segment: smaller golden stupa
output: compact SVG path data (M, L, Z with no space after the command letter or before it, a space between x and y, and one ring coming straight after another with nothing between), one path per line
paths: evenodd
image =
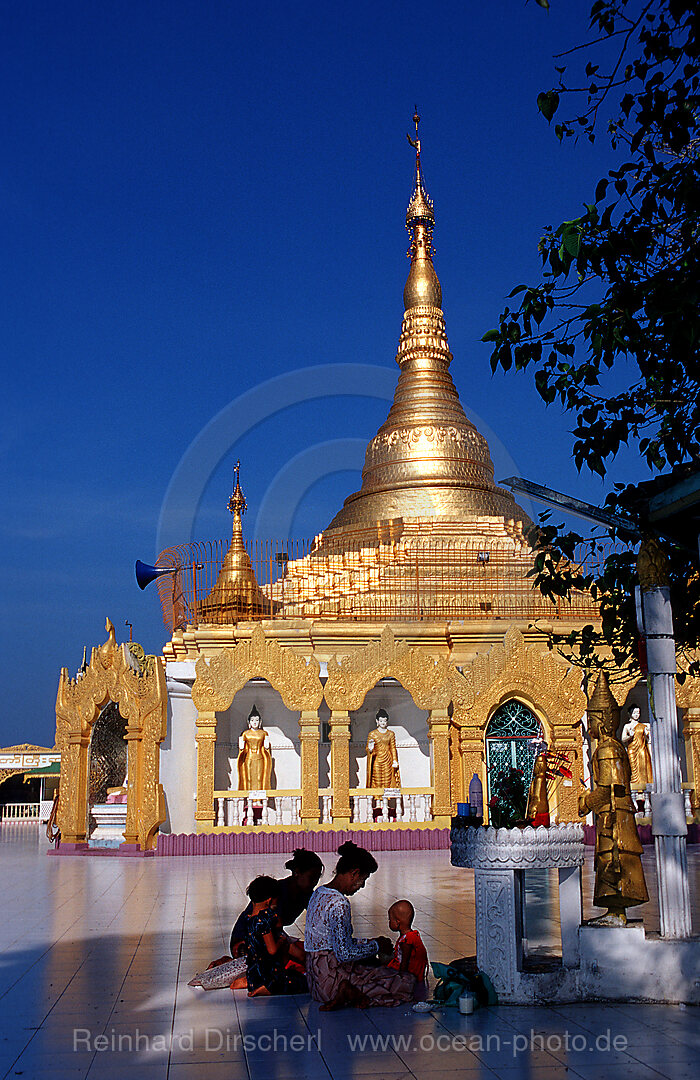
M233 515L232 539L217 579L209 594L198 606L198 616L201 622L210 622L218 624L239 619L252 618L273 614L273 605L259 587L243 540L242 517L248 507L240 485L240 460L234 465L235 486L228 502L228 509Z

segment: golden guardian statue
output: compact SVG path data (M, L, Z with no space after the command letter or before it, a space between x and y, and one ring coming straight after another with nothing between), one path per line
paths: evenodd
M626 750L615 734L618 728L620 709L610 690L607 675L601 672L588 705L589 731L596 744L591 760L593 789L579 797L579 816L594 813L596 826L594 905L606 908L606 914L590 922L597 925L626 925L626 908L646 903L649 899L641 862L642 846L638 836L635 819L635 810L630 787L630 765Z

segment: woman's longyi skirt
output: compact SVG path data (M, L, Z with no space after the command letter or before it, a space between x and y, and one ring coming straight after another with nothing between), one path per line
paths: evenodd
M394 969L382 966L378 967L365 964L360 961L339 962L332 951L306 953L306 971L311 995L314 1000L325 1003L331 1001L336 995L342 982L348 980L370 999L370 1004L374 1006L393 1006L412 1001L416 980L409 972L401 973Z

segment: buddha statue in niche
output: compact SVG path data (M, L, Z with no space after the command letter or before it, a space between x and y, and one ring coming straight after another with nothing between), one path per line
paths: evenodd
M383 709L379 709L375 716L375 728L369 733L366 746L367 762L366 788L399 788L401 784L398 757L394 732L388 728L389 718L388 713Z
M269 742L269 736L262 725L262 718L254 704L248 718L248 727L239 738L239 752L237 761L238 777L238 789L242 791L261 791L269 788L272 769L272 758Z
M631 705L628 710L628 719L621 732L621 742L626 748L630 763L631 775L630 779L631 787L635 789L640 789L653 782L653 777L651 757L649 746L649 725L641 721L641 711L639 705Z

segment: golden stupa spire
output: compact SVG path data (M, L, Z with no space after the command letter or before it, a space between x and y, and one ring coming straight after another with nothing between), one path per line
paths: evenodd
M406 310L419 304L428 304L440 308L442 304L441 287L432 262L434 252L433 243L433 229L435 221L432 199L428 196L424 185L421 164L421 143L418 137L420 118L416 110L413 118L416 132L416 139L407 134L407 139L416 152L416 174L414 191L407 210L406 219L406 227L412 237L408 253L411 260L411 267L404 291L404 306Z
M432 201L425 190L418 127L420 120L417 109L414 118L416 137L407 139L416 152L415 185L405 218L411 240L409 254L411 264L404 291L404 315L396 359L401 371L389 416L367 447L361 490L348 497L328 529L354 529L396 519L467 522L479 516L529 524L529 520L509 492L494 485L494 469L486 441L466 417L448 368L452 360L445 328L441 287L433 265L433 230L435 219Z
M240 485L240 459L234 466L235 485L228 502L228 509L233 515L232 539L217 580L209 594L199 607L199 619L205 623L209 614L215 622L220 622L222 613L234 620L271 611L270 602L259 587L243 539L242 516L248 507Z

